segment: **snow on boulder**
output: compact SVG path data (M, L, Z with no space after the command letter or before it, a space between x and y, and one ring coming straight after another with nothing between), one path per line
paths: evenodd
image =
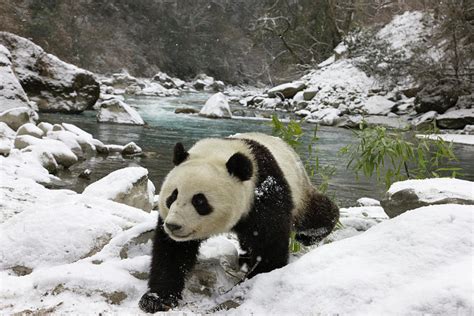
M367 115L385 115L389 113L395 104L395 103L389 100L382 96L375 95L368 98L365 102L363 109Z
M0 122L0 155L8 156L11 150L16 133L5 123L4 122Z
M52 139L39 139L35 137L28 135L20 135L15 138L14 143L15 148L20 149L27 148L31 146L35 147L28 150L43 151L51 153L57 162L66 168L68 168L73 164L77 163L78 159L77 157L71 150L67 145L60 141Z
M25 183L20 188L9 183L10 195L21 196L26 195L27 200L34 196L36 201L22 205L14 201L7 201L13 206L21 208L22 212L13 216L0 225L0 241L2 248L0 255L0 270L13 269L19 266L35 271L36 268L49 268L53 266L75 262L98 252L116 235L130 228L130 226L145 221L148 216L139 210L130 207L105 200L82 196L71 191L61 190L51 190ZM0 188L0 192L5 189L7 188ZM52 277L49 281L54 282Z
M474 205L474 182L464 180L449 178L432 178L434 179L411 180L402 181L392 184L381 202L381 204L388 216L392 218L412 209L427 205L444 204L461 204Z
M474 124L474 108L469 109L464 109L452 110L440 115L436 117L436 123L439 128L448 129L463 129L467 125Z
M11 108L22 107L30 107L29 99L26 94L12 69L11 57L10 53L6 47L0 44L0 112Z
M234 290L233 295L242 297L243 304L232 311L234 315L304 315L315 314L405 315L418 314L455 315L469 315L474 307L472 296L472 257L473 247L472 240L474 223L473 206L447 204L419 208L394 219L386 221L357 236L321 246L312 250L296 261L280 269L257 276Z
M417 139L418 138L424 138L432 140L436 140L440 139L446 142L451 142L466 145L474 145L474 135L470 135L450 134L416 134Z
M39 111L46 112L56 112L79 113L93 106L99 96L100 92L99 84L92 73L62 61L54 55L48 54L40 47L29 40L13 34L5 32L0 32L0 44L4 45L11 53L12 65L13 70L30 100L36 101Z
M30 108L26 107L17 107L19 108L14 108L4 111L0 113L0 122L4 122L11 128L16 131L19 127L26 123L34 123L38 119L38 115L35 111Z
M308 118L308 122L322 124L320 125L332 126L336 124L339 120L340 119L341 111L337 109L333 108L326 108L311 113L310 117Z
M304 90L306 86L305 82L301 81L294 81L296 82L287 83L279 85L268 90L267 93L269 97L276 97L280 95L284 96L286 98L291 98L295 96L297 92Z
M205 104L199 113L200 116L211 118L231 118L232 115L229 104L226 97L223 93L219 92L210 97Z
M127 167L113 172L101 179L93 183L86 187L83 193L84 195L107 199L120 203L142 209L148 212L153 208L153 204L155 189L154 185L148 178L148 170L141 167Z
M417 129L423 129L433 125L433 123L438 115L439 114L435 111L428 111L417 116L411 121L411 125Z
M117 99L110 99L112 100L103 101L100 105L99 111L97 114L97 118L98 122L103 122L124 124L137 125L143 125L145 124L143 120L137 111L130 106L124 102Z
M357 201L357 205L360 206L381 206L380 201L377 200L372 198L364 197L363 198L359 198Z
M77 136L73 133L66 131L51 131L47 133L46 138L60 141L70 148L73 153L78 157L82 157L84 153L81 146L77 140L76 141Z
M19 127L19 128L16 135L30 135L35 137L40 138L42 137L44 133L42 130L32 123L26 123Z
M39 128L43 131L44 134L47 134L48 132L53 130L53 125L47 122L41 122L36 126Z
M123 149L122 152L123 155L133 155L138 154L142 152L142 149L137 145L133 142L129 142L131 143L126 144Z

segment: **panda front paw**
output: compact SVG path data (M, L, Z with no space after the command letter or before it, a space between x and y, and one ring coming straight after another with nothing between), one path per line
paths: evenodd
M160 311L167 311L172 308L177 306L178 300L173 296L166 298L160 298L157 293L146 292L141 298L139 302L139 307L144 311L148 313L154 313Z

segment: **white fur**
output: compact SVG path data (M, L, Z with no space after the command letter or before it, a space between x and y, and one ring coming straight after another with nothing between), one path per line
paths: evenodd
M284 175L290 187L292 195L292 199L295 206L292 212L293 216L294 217L298 216L301 210L303 210L306 202L306 198L309 191L314 190L301 160L297 154L289 145L279 138L260 133L241 133L231 137L254 140L263 145L272 153Z
M304 200L308 190L312 189L311 183L297 154L281 139L263 134L256 133L234 134L235 141L220 139L204 139L196 143L189 151L189 158L173 169L166 178L161 188L159 208L161 216L165 222L181 225L183 229L173 234L165 228L166 232L175 240L203 239L215 234L227 232L244 216L250 211L254 200L256 175L258 171L256 161L259 157L254 158L248 145L238 139L251 139L267 147L275 158L290 186L295 207L292 212L293 216L297 216L299 210L303 209ZM252 179L243 182L229 174L226 168L226 163L232 155L238 152L242 153L252 161L254 169ZM199 215L192 205L191 201L194 194L203 193L214 211L207 215ZM178 198L171 206L169 210L166 206L166 199L178 188Z

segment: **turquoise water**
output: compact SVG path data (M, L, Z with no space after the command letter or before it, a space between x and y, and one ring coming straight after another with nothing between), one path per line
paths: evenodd
M176 142L182 142L187 149L197 140L207 137L221 137L242 132L261 132L271 134L271 128L268 121L252 119L226 119L218 120L203 118L196 115L180 114L175 114L174 110L179 107L191 107L200 109L210 95L203 93L195 93L174 97L135 97L127 99L127 103L136 107L147 124L146 126L131 126L127 125L96 123L95 112L90 111L77 115L53 114L41 114L40 119L52 123L69 122L91 133L98 139L105 143L124 144L133 141L141 147L145 153L144 157L124 158L119 154L106 157L96 156L72 166L69 171L62 171L59 175L64 181L64 187L80 192L90 183L102 177L115 170L128 166L140 165L148 169L150 178L158 190L164 178L172 167L171 156L173 147ZM338 154L340 148L354 141L353 133L347 129L328 127L319 127L318 155L321 165L331 164L337 166L337 170L330 182L328 194L334 197L341 206L352 206L358 198L365 196L380 199L385 191L383 186L377 186L374 182L363 179L357 180L353 174L345 168L346 160ZM458 146L456 151L460 159L460 163L466 170L464 177L473 180L474 176L471 159L472 147L464 146ZM90 180L81 179L77 176L86 168L93 170ZM314 125L306 125L308 140Z

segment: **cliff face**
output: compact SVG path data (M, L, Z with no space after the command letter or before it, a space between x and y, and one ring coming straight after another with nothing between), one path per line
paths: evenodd
M203 71L217 78L230 82L283 79L294 73L294 65L298 63L308 63L326 58L338 40L338 32L331 21L327 1L294 0L288 1L219 0L139 0L135 1L119 0L96 1L86 0L22 0L16 1L0 0L0 30L12 32L31 39L46 50L69 62L94 71L104 73L125 69L137 76L151 76L160 70L182 77L191 77Z

